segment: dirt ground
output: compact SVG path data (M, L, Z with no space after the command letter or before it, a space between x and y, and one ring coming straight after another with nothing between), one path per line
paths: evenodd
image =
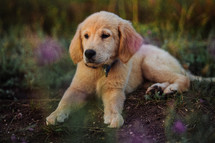
M131 143L151 143L155 142L159 143L163 143L167 141L165 134L164 122L167 115L167 109L172 106L175 99L174 98L166 100L146 100L144 96L145 94L145 89L141 87L134 92L127 96L124 107L123 115L125 122L123 126L119 129L111 129L107 128L107 125L103 124L103 107L100 100L100 104L94 103L83 108L82 115L78 115L80 111L71 115L72 117L69 121L62 125L55 127L56 126L47 127L45 124L45 117L49 115L55 108L59 100L37 99L20 99L16 101L12 100L0 100L0 114L1 112L0 121L0 143L15 142L20 142L24 143L28 142L32 143L45 142L53 143L74 142L90 142L95 143L108 142ZM207 109L211 114L215 114L211 107L210 111ZM49 106L53 102L55 106ZM186 111L180 110L181 114L184 112Z
M142 142L161 142L161 143L166 141L164 130L164 123L166 103L162 102L146 101L144 97L145 90L141 88L129 95L125 103L123 114L125 121L124 125L119 129L109 129L102 125L103 119L103 112L99 111L95 113L98 118L90 123L94 128L94 129L86 130L84 132L88 139L92 138L90 136L91 134L94 139L98 137L98 141L105 140L108 135L104 135L106 131L111 132L115 137L114 141L122 143L135 142L135 143ZM0 132L0 142L41 142L41 140L49 142L65 141L61 139L64 137L64 131L59 133L53 132L46 129L45 118L49 113L43 109L47 106L49 101L45 99L20 99L16 101L10 100L4 100L0 101L1 106L0 111L1 115ZM83 137L79 142L85 142ZM101 123L102 128L98 127ZM95 131L91 131L95 129Z

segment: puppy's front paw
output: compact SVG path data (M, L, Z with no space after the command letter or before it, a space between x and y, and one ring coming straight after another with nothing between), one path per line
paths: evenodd
M124 121L123 117L119 114L112 114L111 117L110 125L107 127L114 128L118 128L122 126L124 122Z
M46 119L46 124L49 125L57 125L55 124L60 123L64 122L64 120L68 118L69 114L69 112L67 111L56 111L58 110L55 111L49 115Z
M111 117L112 119L111 114L107 114L107 112L104 116L104 123L106 124L110 124L111 122Z

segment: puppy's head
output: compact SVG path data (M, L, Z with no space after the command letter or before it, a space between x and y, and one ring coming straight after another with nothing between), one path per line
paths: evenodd
M70 48L70 54L72 59L74 63L77 63L84 59L85 64L93 67L97 67L101 65L108 64L112 63L115 59L119 58L124 63L128 62L132 56L140 47L142 43L142 38L133 28L131 24L127 21L122 19L116 15L112 13L102 11L91 15L80 24L79 25L75 35L71 43Z

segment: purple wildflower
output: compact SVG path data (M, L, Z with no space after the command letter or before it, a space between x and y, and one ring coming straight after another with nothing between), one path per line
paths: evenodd
M62 50L60 44L56 41L50 38L47 38L46 40L39 45L35 53L36 53L37 60L39 64L40 65L44 65L51 64L55 62L59 59L61 58L63 50L62 52Z
M177 120L179 121L174 122L173 127L174 128L172 128L175 133L177 133L181 134L185 132L187 128L182 122L183 121Z
M11 140L12 142L16 142L16 137L13 133L11 136Z
M21 143L27 143L25 139L23 139L25 138L21 139Z
M204 100L203 99L199 99L200 104L201 103L204 103Z
M34 128L30 128L32 127L28 128L28 131L34 131Z
M141 122L141 120L137 119L129 123L128 127L124 128L122 128L119 132L119 136L121 136L124 138L120 138L118 141L118 142L122 142L137 143L149 143L153 142L152 136L150 137L145 135L147 134L146 130Z

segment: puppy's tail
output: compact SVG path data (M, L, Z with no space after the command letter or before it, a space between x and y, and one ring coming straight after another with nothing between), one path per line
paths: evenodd
M193 75L191 72L187 71L186 72L187 77L188 76L191 81L196 81L194 80L201 81L214 82L215 82L215 77L204 77Z

